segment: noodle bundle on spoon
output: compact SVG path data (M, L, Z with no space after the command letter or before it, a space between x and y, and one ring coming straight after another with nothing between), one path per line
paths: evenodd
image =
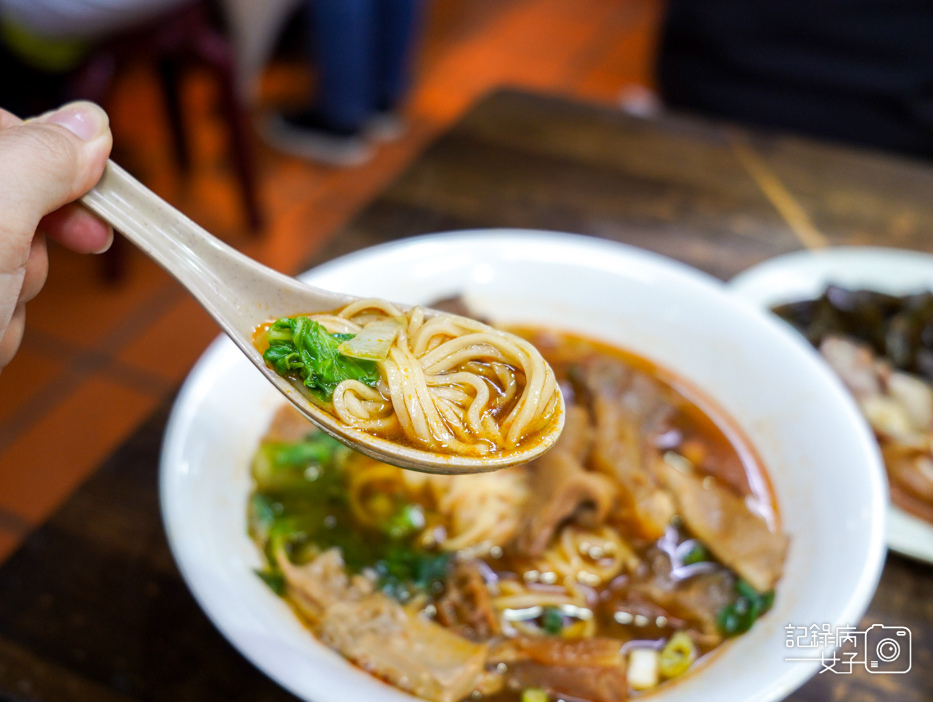
M512 451L535 438L560 412L561 400L554 373L531 343L469 318L446 314L428 314L418 306L404 312L392 304L378 299L361 299L333 313L280 319L265 328L265 361L280 374L302 384L307 396L346 425L389 440L440 453L479 456Z

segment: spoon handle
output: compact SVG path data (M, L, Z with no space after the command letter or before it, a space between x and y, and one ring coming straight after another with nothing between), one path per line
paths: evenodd
M237 268L236 262L242 263L244 268L249 268L252 261L216 238L143 185L115 162L108 161L103 176L95 187L82 198L82 203L109 223L171 274L201 302L228 287L230 273ZM222 270L217 270L217 260L223 260Z
M180 282L231 336L251 333L250 324L254 325L258 308L267 309L275 315L277 307L287 308L291 302L286 299L278 306L276 297L290 298L300 292L306 299L311 291L322 298L321 309L333 309L345 302L344 297L314 289L258 263L216 238L143 185L117 164L109 160L103 175L96 186L82 198L82 203L112 225ZM307 311L291 307L291 313Z

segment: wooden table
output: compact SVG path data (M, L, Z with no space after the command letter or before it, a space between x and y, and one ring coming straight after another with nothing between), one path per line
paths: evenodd
M489 97L432 146L331 243L316 262L369 245L420 233L463 228L507 226L564 230L623 241L673 256L725 279L766 258L809 245L825 243L876 244L933 250L933 166L798 140L752 133L682 118L642 121L608 110L530 94L502 92ZM0 700L116 702L274 701L294 699L243 659L219 634L197 606L177 572L163 534L157 495L158 452L168 410L162 407L0 570ZM917 702L933 700L933 568L890 554L879 589L862 624L909 625L913 635L913 670L905 675L821 674L795 693L790 699L815 702L824 700Z

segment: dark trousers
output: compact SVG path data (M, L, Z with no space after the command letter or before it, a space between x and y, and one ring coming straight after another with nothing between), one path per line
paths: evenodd
M406 90L410 55L419 15L420 0L308 0L307 13L312 38L313 60L319 75L316 108L323 119L337 127L354 129L359 127L377 110L390 109L396 105Z

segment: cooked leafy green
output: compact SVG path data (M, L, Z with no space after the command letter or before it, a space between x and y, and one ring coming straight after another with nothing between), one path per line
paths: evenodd
M251 473L258 491L262 492L295 490L317 479L323 467L341 462L350 451L347 447L323 432L317 432L300 442L283 442L271 441L263 442L255 454L251 466Z
M564 627L564 618L560 610L556 607L546 606L543 610L541 621L543 630L548 634L557 635L561 634Z
M705 562L712 560L712 556L706 546L699 541L695 541L695 543L685 556L684 556L682 561L684 565L691 565L696 563Z
M384 557L375 563L375 571L378 577L378 583L383 592L403 602L408 600L419 592L434 592L440 589L446 576L450 560L450 554L443 552L430 552L416 548L409 544L392 544L387 550Z
M284 580L275 557L283 553L295 563L302 563L330 548L339 548L347 569L355 574L370 568L376 574L379 586L388 594L404 602L417 593L439 588L446 575L450 555L423 550L415 538L425 526L426 519L423 506L403 501L393 506L385 523L374 527L359 522L349 504L347 478L344 468L350 450L322 432L316 432L297 442L266 441L262 443L253 458L251 473L256 485L248 505L249 534L263 547L268 565L257 573L275 592L284 591Z
M285 594L286 588L285 578L278 568L274 569L268 567L264 569L255 569L254 571L259 578L269 586L277 595L282 596Z
M331 334L319 323L307 317L283 317L275 321L267 331L268 348L262 356L267 364L281 376L297 378L316 395L324 400L330 400L337 385L345 380L357 380L372 388L380 380L375 362L355 358L341 354L338 349L339 344L352 338L353 334Z
M774 600L774 590L764 593L760 593L744 580L740 578L735 585L736 599L720 611L717 620L718 628L723 635L729 637L741 634L749 630L756 620L770 609Z
M403 539L413 535L421 530L425 525L425 517L421 505L409 503L404 505L384 524L384 531L392 539Z

